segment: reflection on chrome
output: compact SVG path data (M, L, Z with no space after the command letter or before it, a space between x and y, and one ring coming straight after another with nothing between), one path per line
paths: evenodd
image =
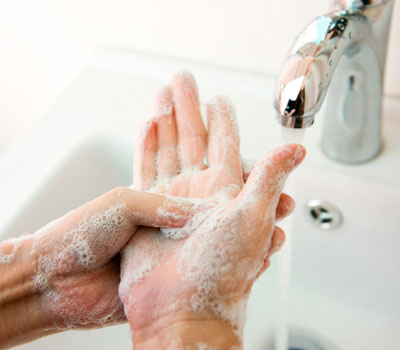
M314 122L314 116L320 109L326 97L326 115L323 130L322 147L325 154L333 159L348 163L358 163L368 161L377 155L381 148L381 101L388 35L393 4L393 0L371 0L367 1L347 0L336 0L333 12L319 17L309 24L296 40L282 68L277 82L274 103L278 121L284 126L292 128L303 128L311 126Z

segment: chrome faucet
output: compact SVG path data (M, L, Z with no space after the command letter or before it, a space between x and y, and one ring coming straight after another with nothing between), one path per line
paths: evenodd
M296 40L282 68L277 82L274 101L274 106L278 114L277 119L281 125L291 128L303 128L311 126L314 122L314 117L319 111L326 97L325 116L323 125L322 150L329 158L346 163L361 163L374 158L380 151L382 146L381 133L381 115L383 79L393 0L335 0L333 12L317 18L304 30Z

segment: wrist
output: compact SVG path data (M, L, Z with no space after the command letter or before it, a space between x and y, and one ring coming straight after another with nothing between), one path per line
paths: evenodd
M221 299L214 299L216 297L200 295L196 289L187 285L182 286L179 282L172 283L165 280L165 274L159 270L153 272L154 282L150 279L145 279L134 285L126 286L128 293L121 293L125 289L120 286L120 294L131 330L134 349L139 350L155 349L178 350L201 349L201 344L208 344L210 349L217 350L242 349L242 343L247 301L247 294L240 297L232 295ZM168 274L169 280L175 280L173 276Z
M194 310L185 293L176 294L172 293L167 296L160 293L141 294L140 286L134 298L127 297L124 302L125 311L131 330L133 346L135 350L161 349L170 350L195 350L202 349L205 345L214 350L238 350L242 349L242 341L244 321L234 305L230 309L232 313L232 319L224 318L213 310L206 307L201 310ZM225 305L227 311L229 306Z
M0 267L0 349L22 343L28 340L31 340L52 332L52 325L50 317L42 310L40 296L34 287L34 278L37 267L37 258L32 249L33 239L29 236L28 236L4 242L0 244L0 251L4 259Z
M6 241L0 244L0 252L3 257L3 262L0 266L1 275L0 284L0 305L3 305L21 298L32 295L34 290L34 276L37 266L37 258L32 252L32 248L33 240L28 236Z
M195 350L203 348L209 348L215 350L238 350L242 349L242 342L229 323L220 319L210 319L202 318L188 314L178 316L174 315L173 319L166 317L158 320L150 326L132 331L132 338L134 349L139 350L163 349L170 350Z

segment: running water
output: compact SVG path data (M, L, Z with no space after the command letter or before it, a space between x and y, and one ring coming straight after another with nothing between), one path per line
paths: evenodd
M277 319L275 343L275 350L288 350L289 326L288 327L289 306L289 293L291 270L292 242L293 217L291 216L280 223L280 227L285 231L286 239L284 246L277 256L277 300ZM295 129L284 127L282 127L281 142L284 143L294 143L303 144L305 129ZM288 177L284 190L284 192L295 198L296 179L293 175Z

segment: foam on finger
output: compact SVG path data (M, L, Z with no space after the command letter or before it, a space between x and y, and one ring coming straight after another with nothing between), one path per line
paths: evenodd
M204 164L204 158L206 146L206 137L207 135L201 115L200 110L200 106L197 87L192 73L188 71L180 71L173 75L171 86L173 93L174 107L177 125L178 137L179 157L181 161L182 167L191 167L196 166L201 168Z
M241 205L248 205L252 203L258 203L265 206L266 201L272 201L276 204L271 207L275 210L286 179L290 172L305 156L305 151L304 147L300 145L290 144L278 147L264 155L257 163L254 167L240 196Z
M223 96L217 96L209 101L207 110L208 122L208 161L210 166L221 166L233 173L234 179L237 183L242 183L242 173L240 159L240 143L239 130L234 106L228 98Z
M102 294L102 289L98 290L96 286L90 287L97 280L102 283L101 271L112 267L107 267L112 258L127 241L135 228L136 217L137 213L131 211L125 203L117 204L103 209L97 208L95 202L69 213L44 227L30 237L33 241L31 255L38 258L33 278L33 290L41 296L41 306L48 309L54 320L54 326L60 329L82 327L92 327L120 323L126 318L118 295L119 278L118 269L114 272L114 287L110 284L106 293ZM87 300L88 309L82 301L87 295L94 300Z
M158 146L157 162L158 168L157 175L158 179L169 178L177 174L179 164L177 150L177 132L176 123L173 106L172 93L170 86L167 86L158 91L156 98L156 120L157 130Z
M23 240L29 236L28 234L25 234L17 238L11 238L3 242L0 248L0 264L7 265L5 264L9 265L13 263L16 257L18 250L20 247Z
M140 190L144 190L153 186L156 176L156 157L157 153L156 136L156 131L153 118L142 124L138 129L135 146L133 169L134 174L133 179L132 189Z

